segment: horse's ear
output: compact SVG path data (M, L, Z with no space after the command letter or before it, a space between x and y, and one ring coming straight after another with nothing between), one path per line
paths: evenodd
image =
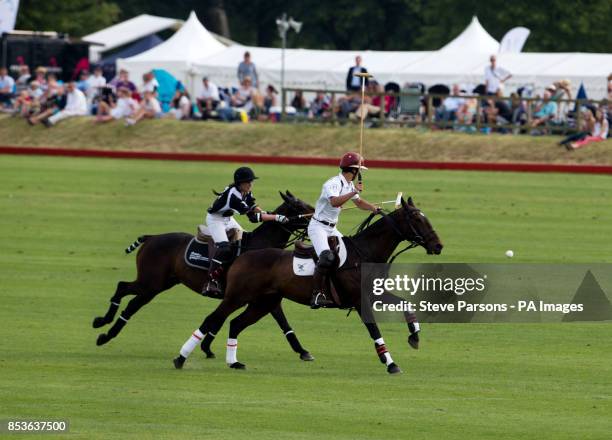
M289 198L294 199L295 199L295 196L288 190L287 189L285 193Z
M401 206L405 209L407 209L406 201L404 200L403 195L400 200L401 204Z
M283 194L280 190L279 193L284 202L289 203L290 203L290 202L285 194Z
M413 207L415 206L413 202L412 197L409 197L408 200L408 205Z

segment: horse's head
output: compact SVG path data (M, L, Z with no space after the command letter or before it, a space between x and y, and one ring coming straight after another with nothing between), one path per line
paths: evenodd
M399 219L398 224L405 239L425 248L428 254L434 254L438 255L441 253L443 246L437 234L433 228L430 222L423 212L414 205L411 197L409 197L407 202L401 197L401 208L396 211L399 215Z
M308 227L309 217L303 218L296 218L300 215L309 214L314 214L314 209L312 206L296 197L287 190L285 193L279 192L280 195L283 200L283 204L278 207L275 211L275 213L284 215L290 219L289 223L287 225L289 229L293 230L300 229L304 229Z

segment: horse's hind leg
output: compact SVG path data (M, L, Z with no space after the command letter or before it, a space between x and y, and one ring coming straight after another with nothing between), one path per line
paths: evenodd
M122 329L127 323L130 318L143 306L150 302L159 292L151 294L149 293L139 293L129 302L127 307L120 315L108 332L100 334L97 339L96 345L100 346L105 344L117 336Z
M115 293L110 300L110 305L108 310L103 317L98 317L94 318L93 323L93 328L99 328L107 324L109 324L113 321L120 304L122 298L128 295L137 293L135 286L135 282L130 282L120 281L117 285Z
M238 335L247 327L255 323L268 313L270 313L280 305L281 298L277 296L265 297L253 303L250 303L244 312L239 315L230 322L230 326L229 337L227 341L226 362L230 368L239 369L244 369L247 367L237 360Z
M314 357L306 350L302 346L297 337L295 333L289 324L281 305L279 304L271 313L274 318L283 332L293 350L300 355L300 359L304 361L313 361Z
M206 317L201 326L193 332L189 339L182 346L178 357L173 360L175 368L180 369L182 368L186 360L198 344L202 343L202 350L207 353L207 357L215 357L210 350L210 345L221 327L229 315L245 304L242 300L232 301L226 297L216 309ZM212 356L208 356L209 352Z

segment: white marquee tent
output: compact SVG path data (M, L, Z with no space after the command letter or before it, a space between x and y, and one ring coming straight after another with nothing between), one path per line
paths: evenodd
M178 29L184 21L175 19L155 16L146 14L143 14L88 35L81 38L85 41L93 44L90 48L90 59L95 62L99 60L102 53L130 43L139 39L163 30L171 28Z
M130 58L117 60L117 65L119 69L123 68L128 70L133 81L138 82L143 74L154 69L164 69L184 83L188 88L192 89L190 72L195 61L205 58L225 50L226 46L217 40L200 22L193 11L185 23L173 36L163 43L147 51Z

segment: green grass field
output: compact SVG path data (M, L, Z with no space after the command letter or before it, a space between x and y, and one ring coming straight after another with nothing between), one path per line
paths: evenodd
M269 316L240 336L239 358L249 369L234 372L224 365L225 325L214 346L219 359L207 360L196 351L182 372L173 369L171 361L187 336L218 303L198 296L181 286L161 295L134 317L118 338L102 348L94 346L98 331L91 328L92 318L103 313L118 281L134 279L135 259L122 252L140 234L194 230L211 200L211 188L222 188L236 164L0 156L0 348L0 418L69 419L71 427L65 438L334 439L609 439L612 432L612 343L610 323L568 324L424 324L421 351L407 347L405 325L381 325L388 347L405 374L389 377L376 357L370 338L356 315L330 310L315 311L286 302L286 314L304 345L317 357L313 364L299 361ZM398 190L412 196L432 221L446 247L440 257L427 256L422 249L403 255L401 261L503 262L505 249L514 249L516 262L612 262L612 178L605 176L541 174L370 170L365 178L365 197L373 201L392 199ZM313 204L324 179L336 171L331 167L259 166L255 193L262 207L270 210L281 203L276 191L288 189ZM341 230L346 233L363 217L355 210L344 213Z

